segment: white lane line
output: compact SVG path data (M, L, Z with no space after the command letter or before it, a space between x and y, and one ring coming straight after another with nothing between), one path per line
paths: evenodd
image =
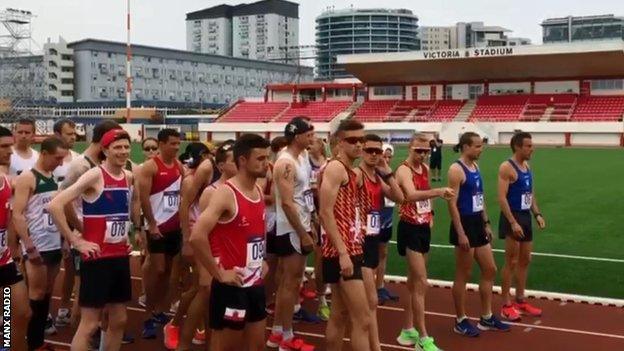
M582 260L603 262L618 263L624 263L624 259L605 258L601 257L583 256L572 255L560 254L549 253L537 252L533 252L532 255L537 256L550 257L561 258ZM430 246L435 248L454 249L454 246L450 245L432 244ZM491 249L497 253L504 253L505 251L501 249ZM397 244L397 242L391 240L390 243L393 244Z
M71 344L67 343L65 343L57 341L50 340L46 339L44 341L50 344L55 345L67 347L71 347Z

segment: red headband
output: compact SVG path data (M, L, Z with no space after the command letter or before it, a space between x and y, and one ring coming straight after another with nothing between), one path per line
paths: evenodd
M129 140L129 136L125 130L121 129L112 129L105 133L102 138L100 142L100 146L103 148L107 148L115 141L119 140L123 138L128 138Z

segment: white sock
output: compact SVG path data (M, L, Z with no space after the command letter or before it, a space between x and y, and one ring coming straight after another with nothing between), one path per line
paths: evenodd
M59 308L57 312L57 316L65 316L69 315L70 311L69 309L65 308Z
M98 351L105 351L105 340L106 332L103 330L101 330L100 335L100 341Z
M466 315L459 317L456 318L457 323L461 323L461 322L468 317L464 316Z
M488 320L492 317L492 313L487 314L489 315L483 315L482 318Z
M274 325L272 328L272 333L275 334L283 334L283 328L282 326Z
M294 312L292 313L296 313L300 311L301 307L301 305L300 304L296 304L294 307Z
M290 330L284 330L283 336L283 340L289 340L293 338L294 338L294 334L292 329L288 329Z
M408 333L412 333L416 331L417 330L413 327L412 327L408 329L405 329L404 327L403 331Z
M327 303L326 296L324 295L320 295L319 298L319 304L322 305L327 305Z

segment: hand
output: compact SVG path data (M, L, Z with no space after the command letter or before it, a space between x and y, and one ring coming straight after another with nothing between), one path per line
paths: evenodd
M302 254L306 255L312 252L314 248L314 242L310 234L306 232L301 234L300 237L301 244Z
M134 249L131 243L127 243L127 252L129 256L134 250Z
M34 264L35 264L39 265L44 263L41 257L39 252L33 244L31 242L30 246L26 246L26 253L28 260L29 261Z
M313 225L311 231L311 237L315 246L319 243L319 236L317 229L316 230L317 226L315 225Z
M153 239L162 239L163 237L163 236L158 228L157 224L155 223L151 223L148 228L149 234Z
M261 274L262 279L264 279L266 275L267 275L269 271L269 267L266 261L263 261L262 265L262 269Z
M546 225L546 223L544 217L542 215L538 215L536 218L537 223L539 228L541 229L545 229Z
M488 242L492 242L493 234L493 232L490 224L488 222L485 226L485 231L486 237L488 241Z
M140 251L145 251L146 249L147 242L144 231L139 229L136 229L135 236L135 242Z
M448 187L445 187L436 189L438 192L438 197L440 197L446 200L448 200L452 199L455 195L455 191L451 188Z
M515 222L511 224L512 233L517 239L521 239L524 238L525 235L524 235L522 227L516 222Z
M383 174L388 174L392 172L392 170L387 161L384 157L380 157L376 169L379 171Z
M218 278L217 276L218 281L224 284L234 286L241 287L243 283L243 276L242 272L235 270L224 270L220 268L219 271Z
M340 272L343 277L350 277L353 275L354 271L353 263L352 263L351 259L348 254L344 253L345 254L340 254L339 259L339 263L341 271Z
M63 260L66 260L73 259L70 253L70 246L67 240L63 240L61 249L62 255Z
M467 237L463 232L462 234L458 234L458 243L460 248L465 251L469 251L470 249L470 245L469 241Z
M101 251L99 245L95 243L87 241L81 238L80 238L73 244L75 249L81 253L83 255L90 257L98 257Z

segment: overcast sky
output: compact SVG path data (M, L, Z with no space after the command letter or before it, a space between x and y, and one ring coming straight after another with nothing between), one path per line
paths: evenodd
M505 27L514 31L509 35L530 38L535 43L541 43L541 28L538 24L545 18L578 15L613 14L624 17L624 0L470 0L431 0L427 1L405 0L369 0L347 1L325 0L301 0L299 9L300 19L300 45L314 43L314 18L328 7L333 5L336 9L347 8L352 4L360 8L380 7L380 3L385 7L411 9L419 18L419 25L449 25L457 22L482 21L489 25L497 25ZM92 38L120 41L126 41L125 26L126 0L2 0L1 6L29 10L36 15L33 21L34 50L41 47L48 37L55 39L60 35L69 41ZM180 49L185 49L185 13L224 3L233 4L254 1L162 0L131 0L132 22L132 43Z

